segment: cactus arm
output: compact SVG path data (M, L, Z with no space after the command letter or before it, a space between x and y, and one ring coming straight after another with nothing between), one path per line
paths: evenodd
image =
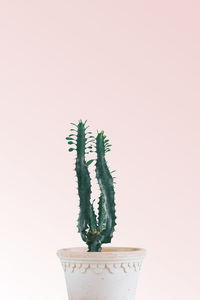
M81 120L78 125L77 132L77 142L76 147L77 145L76 151L77 149L76 166L76 172L78 183L78 191L80 202L80 208L78 222L78 230L81 234L82 238L84 237L84 241L86 241L86 232L88 228L88 226L90 215L89 207L90 207L91 185L91 181L88 169L86 165L85 157L86 147L86 130L85 125Z
M78 124L70 123L77 128L76 129L72 128L71 131L74 133L66 137L69 145L74 145L73 148L69 148L69 152L76 150L77 155L76 158L75 169L77 178L78 188L78 193L80 201L79 207L80 207L79 215L78 220L78 232L80 232L83 241L87 242L87 233L89 226L89 224L93 224L94 220L90 221L92 217L90 205L91 206L90 200L91 192L91 180L89 172L88 167L92 162L93 160L86 162L85 155L88 148L91 149L91 145L87 145L91 140L86 137L86 131L87 127L85 127L85 121L84 123L80 120ZM94 215L93 218L94 219Z
M96 175L98 183L100 188L101 194L99 202L99 218L98 222L99 226L99 230L101 231L101 243L109 243L113 236L114 228L116 224L115 219L116 221L115 210L115 202L114 200L115 196L113 178L110 172L106 162L105 155L106 152L110 151L110 144L108 144L108 140L105 140L105 136L103 131L97 134L96 141L96 150L97 154L96 169Z

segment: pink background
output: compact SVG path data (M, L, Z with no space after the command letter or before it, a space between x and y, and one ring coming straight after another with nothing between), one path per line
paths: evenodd
M87 119L93 131L103 129L111 140L112 150L107 157L110 167L117 170L116 179L117 228L111 245L145 247L148 251L140 275L137 292L137 300L200 300L199 278L200 262L199 258L200 248L199 234L200 224L200 90L199 86L200 70L200 3L194 0L182 1L177 0L103 1L1 0L0 5L0 97L1 101L0 118L0 191L1 195L0 222L1 265L0 272L0 299L5 300L63 300L67 298L63 272L55 253L60 247L85 246L77 232L78 203L74 170L74 154L68 153L65 137L69 132L69 123Z

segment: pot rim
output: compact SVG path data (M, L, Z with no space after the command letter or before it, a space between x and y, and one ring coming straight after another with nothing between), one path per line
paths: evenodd
M100 252L87 252L88 248L86 247L74 247L70 248L66 248L60 249L57 252L57 256L61 259L77 259L88 260L93 259L97 260L108 259L127 259L139 257L144 257L146 254L146 249L142 248L128 247L102 247L102 251Z

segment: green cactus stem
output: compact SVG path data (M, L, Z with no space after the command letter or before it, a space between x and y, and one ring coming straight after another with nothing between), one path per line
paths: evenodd
M87 232L89 227L91 212L90 212L91 180L90 175L88 169L89 164L91 164L93 160L86 162L85 157L86 151L88 147L87 146L88 139L86 137L86 127L84 122L79 121L78 125L72 123L72 125L76 126L76 129L70 129L77 134L70 134L66 139L68 140L68 144L77 146L74 148L69 148L69 152L76 150L77 154L75 166L76 174L78 181L78 193L80 201L80 209L78 221L78 230L80 233L83 241L87 242Z
M115 199L114 185L113 178L107 164L105 157L106 152L110 151L110 147L109 140L106 140L106 136L102 130L96 137L96 150L97 154L96 167L96 175L98 182L100 188L101 194L99 198L99 206L98 211L99 209L98 229L101 235L101 243L110 243L113 236L114 228L116 224L115 219L116 221L115 208L115 204L114 197Z

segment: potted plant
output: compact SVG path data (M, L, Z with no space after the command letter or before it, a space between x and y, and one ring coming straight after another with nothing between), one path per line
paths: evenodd
M80 209L77 227L82 239L87 245L87 247L61 249L56 252L61 261L64 270L68 292L69 300L134 300L136 287L138 276L142 261L145 255L145 249L140 248L116 247L102 247L103 244L110 243L112 238L116 223L115 204L114 178L107 165L105 155L109 151L111 146L103 131L97 133L95 138L90 131L87 131L86 121L79 120L78 124L70 123L75 127L70 129L71 133L66 138L70 146L69 151L76 151L76 161L75 168L78 185L78 193L80 201ZM94 161L97 181L100 189L100 194L98 204L98 216L96 215L94 205L91 201L91 179L89 169ZM96 159L86 159L87 155L95 151Z

